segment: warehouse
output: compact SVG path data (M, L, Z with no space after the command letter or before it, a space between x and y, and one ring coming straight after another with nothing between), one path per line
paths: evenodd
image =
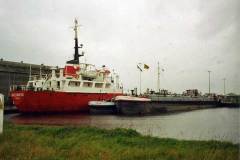
M39 65L35 64L25 63L23 61L19 62L8 61L1 59L0 60L0 93L4 94L5 98L5 103L7 104L11 103L10 99L9 98L9 89L11 85L26 85L29 78L30 72L32 76L33 75L39 75L41 71L42 74L48 74L50 71L51 66L46 66L43 64Z

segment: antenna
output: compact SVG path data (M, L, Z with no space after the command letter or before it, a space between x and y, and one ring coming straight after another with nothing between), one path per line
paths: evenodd
M75 18L74 22L75 24L73 28L75 32L75 39L79 38L78 37L77 33L78 29L79 26L80 28L80 25L78 25L78 22L76 18Z

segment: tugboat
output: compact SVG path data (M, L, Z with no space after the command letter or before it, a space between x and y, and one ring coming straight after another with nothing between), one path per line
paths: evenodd
M52 73L48 75L42 76L41 74L38 76L30 76L28 82L26 86L18 86L14 85L10 87L10 95L13 101L13 102L20 112L66 112L85 111L89 111L88 101L108 101L117 96L123 94L123 90L119 82L119 77L116 73L112 73L104 66L98 70L93 64L81 63L79 61L79 57L84 56L84 51L79 55L79 48L83 48L83 44L78 45L78 23L75 18L75 24L74 28L75 36L75 48L74 58L66 63L65 67L60 69L52 68Z
M117 110L115 102L111 101L90 101L88 104L90 108L90 113L95 114L113 114L117 113Z

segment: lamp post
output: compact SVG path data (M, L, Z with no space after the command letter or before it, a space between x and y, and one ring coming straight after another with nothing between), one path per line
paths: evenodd
M224 89L223 87L224 91L224 96L226 94L226 90L225 85L226 78L223 78L224 85L223 83L223 85Z
M208 71L209 75L209 95L210 93L210 75L211 71Z
M160 94L160 72L159 61L158 64L158 73L157 86L157 90Z
M160 66L158 61L158 67L157 80L157 89L159 92L159 94L161 89L160 86L160 73L163 72L164 72L164 68L161 68L160 70Z
M141 94L141 72L143 71L140 71L140 96Z

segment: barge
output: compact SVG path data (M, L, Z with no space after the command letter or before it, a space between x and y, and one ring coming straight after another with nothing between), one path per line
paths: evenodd
M166 97L162 96L156 97L149 96L146 98L135 97L129 96L118 96L115 98L117 110L120 114L129 115L141 115L152 114L167 113L185 111L195 110L197 109L212 108L217 107L218 102L213 98L201 97L178 97L170 96Z

